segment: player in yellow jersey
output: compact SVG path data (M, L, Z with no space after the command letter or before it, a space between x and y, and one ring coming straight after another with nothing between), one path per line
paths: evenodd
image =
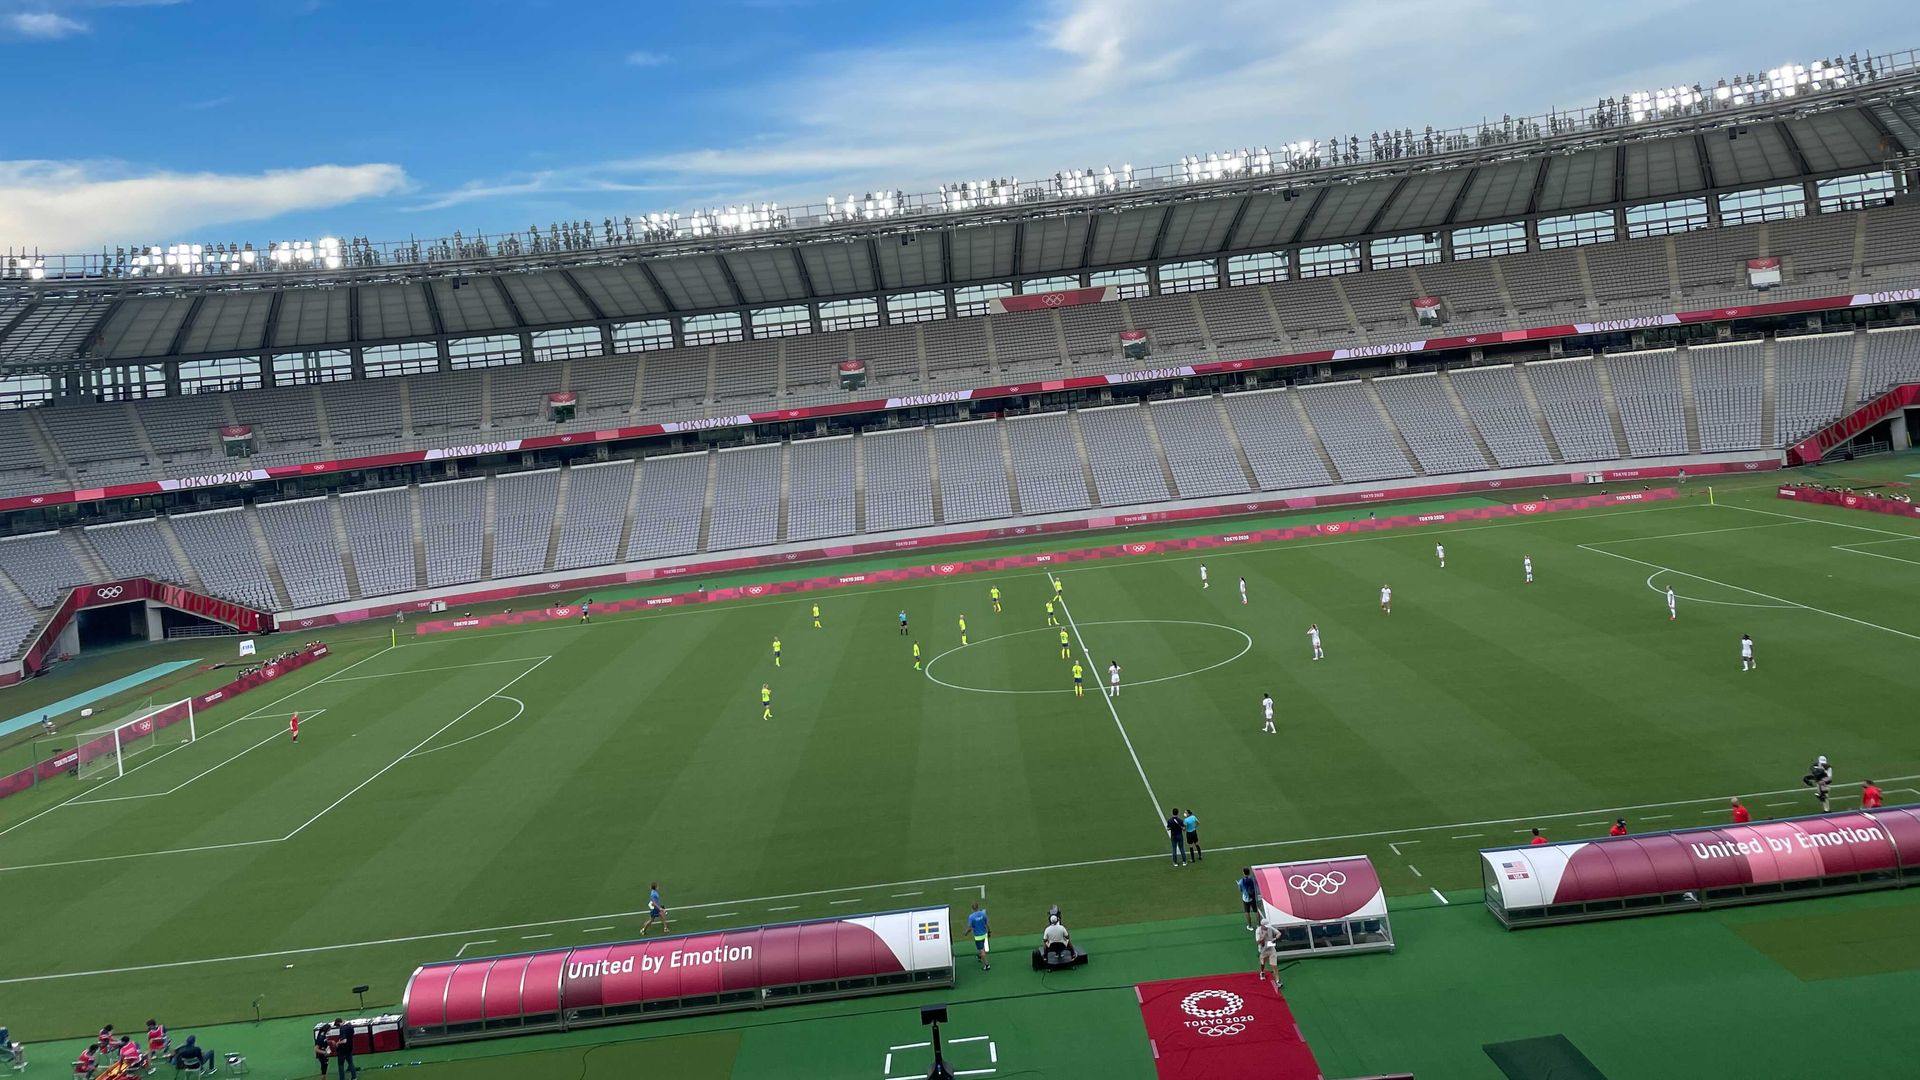
M1053 586L1055 600L1059 601L1063 601L1062 588L1063 590L1063 579L1056 575L1050 575Z
M780 639L776 636L772 642L772 651L773 661L776 667L781 667L781 657L782 645Z
M1055 605L1052 600L1048 600L1045 604L1046 620L1046 625L1051 626L1055 626L1059 625L1055 615Z
M967 629L967 624L965 616L961 615L958 619L958 626L960 634L961 645L964 646L968 644Z
M818 629L822 628L821 615L821 610L818 603L814 603L812 606L813 628Z
M771 720L773 713L771 705L771 698L772 696L769 684L763 684L760 693L760 697L763 708L763 720Z
M1076 697L1084 697L1084 686L1083 681L1084 671L1083 667L1079 662L1075 662L1072 667L1073 689Z
M990 588L990 599L994 613L1001 613L1002 609L1000 591L996 585Z
M914 670L922 670L921 648L919 643L915 641L912 647L914 662Z
M1071 659L1069 643L1069 632L1065 629L1061 629L1059 633L1059 639L1062 659Z

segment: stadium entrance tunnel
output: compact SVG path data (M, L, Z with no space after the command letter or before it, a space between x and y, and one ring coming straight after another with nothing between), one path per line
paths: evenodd
M935 654L926 664L925 675L930 681L953 690L993 694L1073 694L1071 666L1076 661L1083 665L1087 693L1105 692L1109 683L1109 664L1116 662L1122 667L1121 692L1175 681L1223 668L1250 653L1253 641L1244 630L1213 622L1182 620L1077 621L1073 626L1039 626L1001 632L993 616L975 621L972 643ZM1058 634L1066 629L1071 659L1063 659Z

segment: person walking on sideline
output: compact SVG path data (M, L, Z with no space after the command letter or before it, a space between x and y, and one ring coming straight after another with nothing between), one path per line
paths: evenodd
M640 932L640 936L645 936L646 932L658 921L663 930L670 930L667 911L664 907L657 882L651 882L648 897L649 918Z
M1742 804L1738 798L1731 798L1731 820L1733 824L1748 824L1751 820L1750 810Z
M1872 779L1868 779L1863 782L1861 801L1862 810L1879 809L1883 804L1883 798L1882 791Z
M1279 937L1278 930L1268 922L1262 919L1255 932L1256 947L1258 959L1257 975L1263 979L1271 977L1275 990L1279 991L1282 987L1277 960L1277 944Z
M1176 869L1187 861L1185 839L1185 820L1178 808L1171 808L1166 824L1170 839L1172 861Z
M1256 929L1256 915L1260 902L1257 882L1253 875L1250 867L1243 867L1241 878L1237 881L1237 888L1243 908L1247 929L1251 932Z
M988 915L979 902L975 901L967 918L969 929L973 938L978 962L982 971L992 970L989 960L990 946L990 931Z
M1620 818L1609 828L1609 837L1622 837L1628 835L1628 830L1625 818Z

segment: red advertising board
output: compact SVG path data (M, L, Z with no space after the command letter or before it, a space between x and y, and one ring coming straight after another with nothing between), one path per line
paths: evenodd
M408 980L402 1004L408 1043L414 1045L683 1014L952 984L952 934L949 908L939 907L733 929L496 957L462 958L418 967Z
M1788 463L1795 466L1817 463L1835 448L1856 437L1900 410L1920 406L1920 384L1907 384L1891 388L1852 412L1791 447L1787 450Z
M1783 485L1777 491L1777 497L1799 502L1840 507L1909 518L1920 518L1920 506L1913 503L1854 492L1833 491L1798 485Z

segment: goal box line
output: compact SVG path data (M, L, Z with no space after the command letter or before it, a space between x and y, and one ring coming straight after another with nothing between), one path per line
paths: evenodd
M159 732L186 723L186 737L182 743L191 743L198 737L193 699L189 698L157 706L147 706L135 711L134 715L117 723L80 734L73 755L72 772L81 779L89 779L110 771L115 779L125 775L127 759L157 746Z

